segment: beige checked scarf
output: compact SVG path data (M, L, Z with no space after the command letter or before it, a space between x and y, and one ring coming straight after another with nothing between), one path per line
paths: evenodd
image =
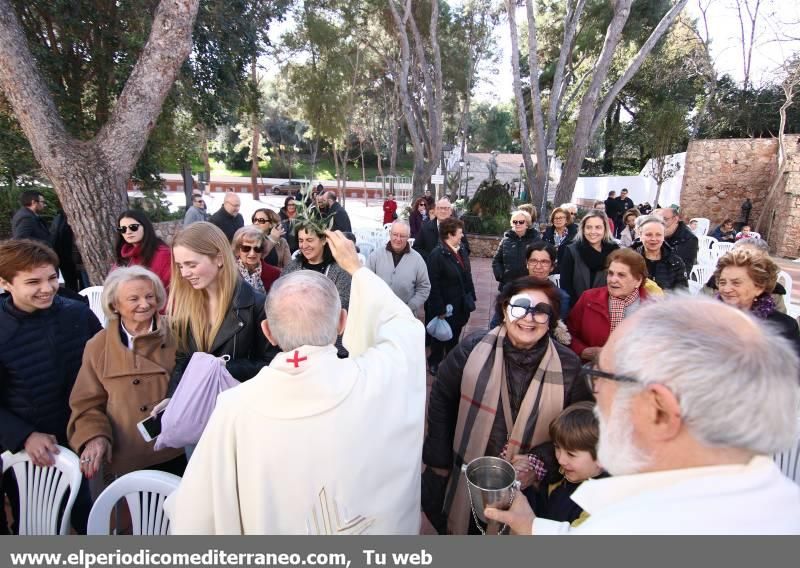
M444 509L448 514L448 531L452 534L467 534L471 512L465 479L460 467L478 457L484 456L501 399L504 409L503 413L509 434L506 459L511 461L517 453L526 453L532 448L549 440L549 425L561 411L564 405L563 378L561 362L552 340L548 338L548 347L524 397L516 419L512 425L506 378L506 366L504 361L503 344L507 330L504 325L492 330L475 346L467 360L462 377L460 402L454 440L454 463L447 489Z
M640 297L639 289L637 287L633 293L623 298L616 298L609 295L609 311L611 328L611 332L623 321L626 308L636 302Z

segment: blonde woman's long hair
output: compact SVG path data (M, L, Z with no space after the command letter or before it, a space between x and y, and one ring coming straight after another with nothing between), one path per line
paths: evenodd
M173 255L170 286L167 308L170 315L171 326L180 351L189 351L189 338L193 336L197 350L204 352L209 352L232 301L239 275L235 263L231 247L225 234L216 226L207 222L197 222L184 227L175 237L172 244ZM189 282L182 277L175 261L174 250L176 246L182 246L196 253L209 257L216 263L222 264L217 276L219 299L216 312L210 319L207 308L209 300L208 290L195 290Z

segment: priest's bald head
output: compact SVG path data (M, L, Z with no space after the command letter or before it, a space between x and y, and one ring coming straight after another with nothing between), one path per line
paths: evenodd
M309 270L299 270L279 278L271 287L266 303L266 319L262 324L262 328L268 340L285 352L297 349L302 346L322 346L333 345L338 337L344 330L347 314L341 307L340 297L334 284L322 274Z

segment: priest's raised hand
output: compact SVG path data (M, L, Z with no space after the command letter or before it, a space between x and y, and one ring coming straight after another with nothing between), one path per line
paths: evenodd
M340 231L326 231L325 233L327 242L337 264L348 273L352 275L362 266L357 254L354 243L350 240Z

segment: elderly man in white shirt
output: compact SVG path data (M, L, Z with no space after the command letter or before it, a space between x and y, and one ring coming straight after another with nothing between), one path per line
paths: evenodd
M613 477L584 482L571 497L590 517L577 527L535 517L525 499L515 499L510 511L486 509L486 517L509 524L514 532L532 534L800 534L800 487L785 478L769 456L794 444L800 395L798 358L788 341L747 314L710 299L678 297L645 307L614 330L594 367L585 369L595 391L600 429L598 460Z
M414 314L418 313L430 294L431 286L425 261L422 256L409 245L410 229L409 225L402 221L396 221L391 225L390 239L385 248L373 252L368 259L367 267L387 283L398 298L408 305Z

